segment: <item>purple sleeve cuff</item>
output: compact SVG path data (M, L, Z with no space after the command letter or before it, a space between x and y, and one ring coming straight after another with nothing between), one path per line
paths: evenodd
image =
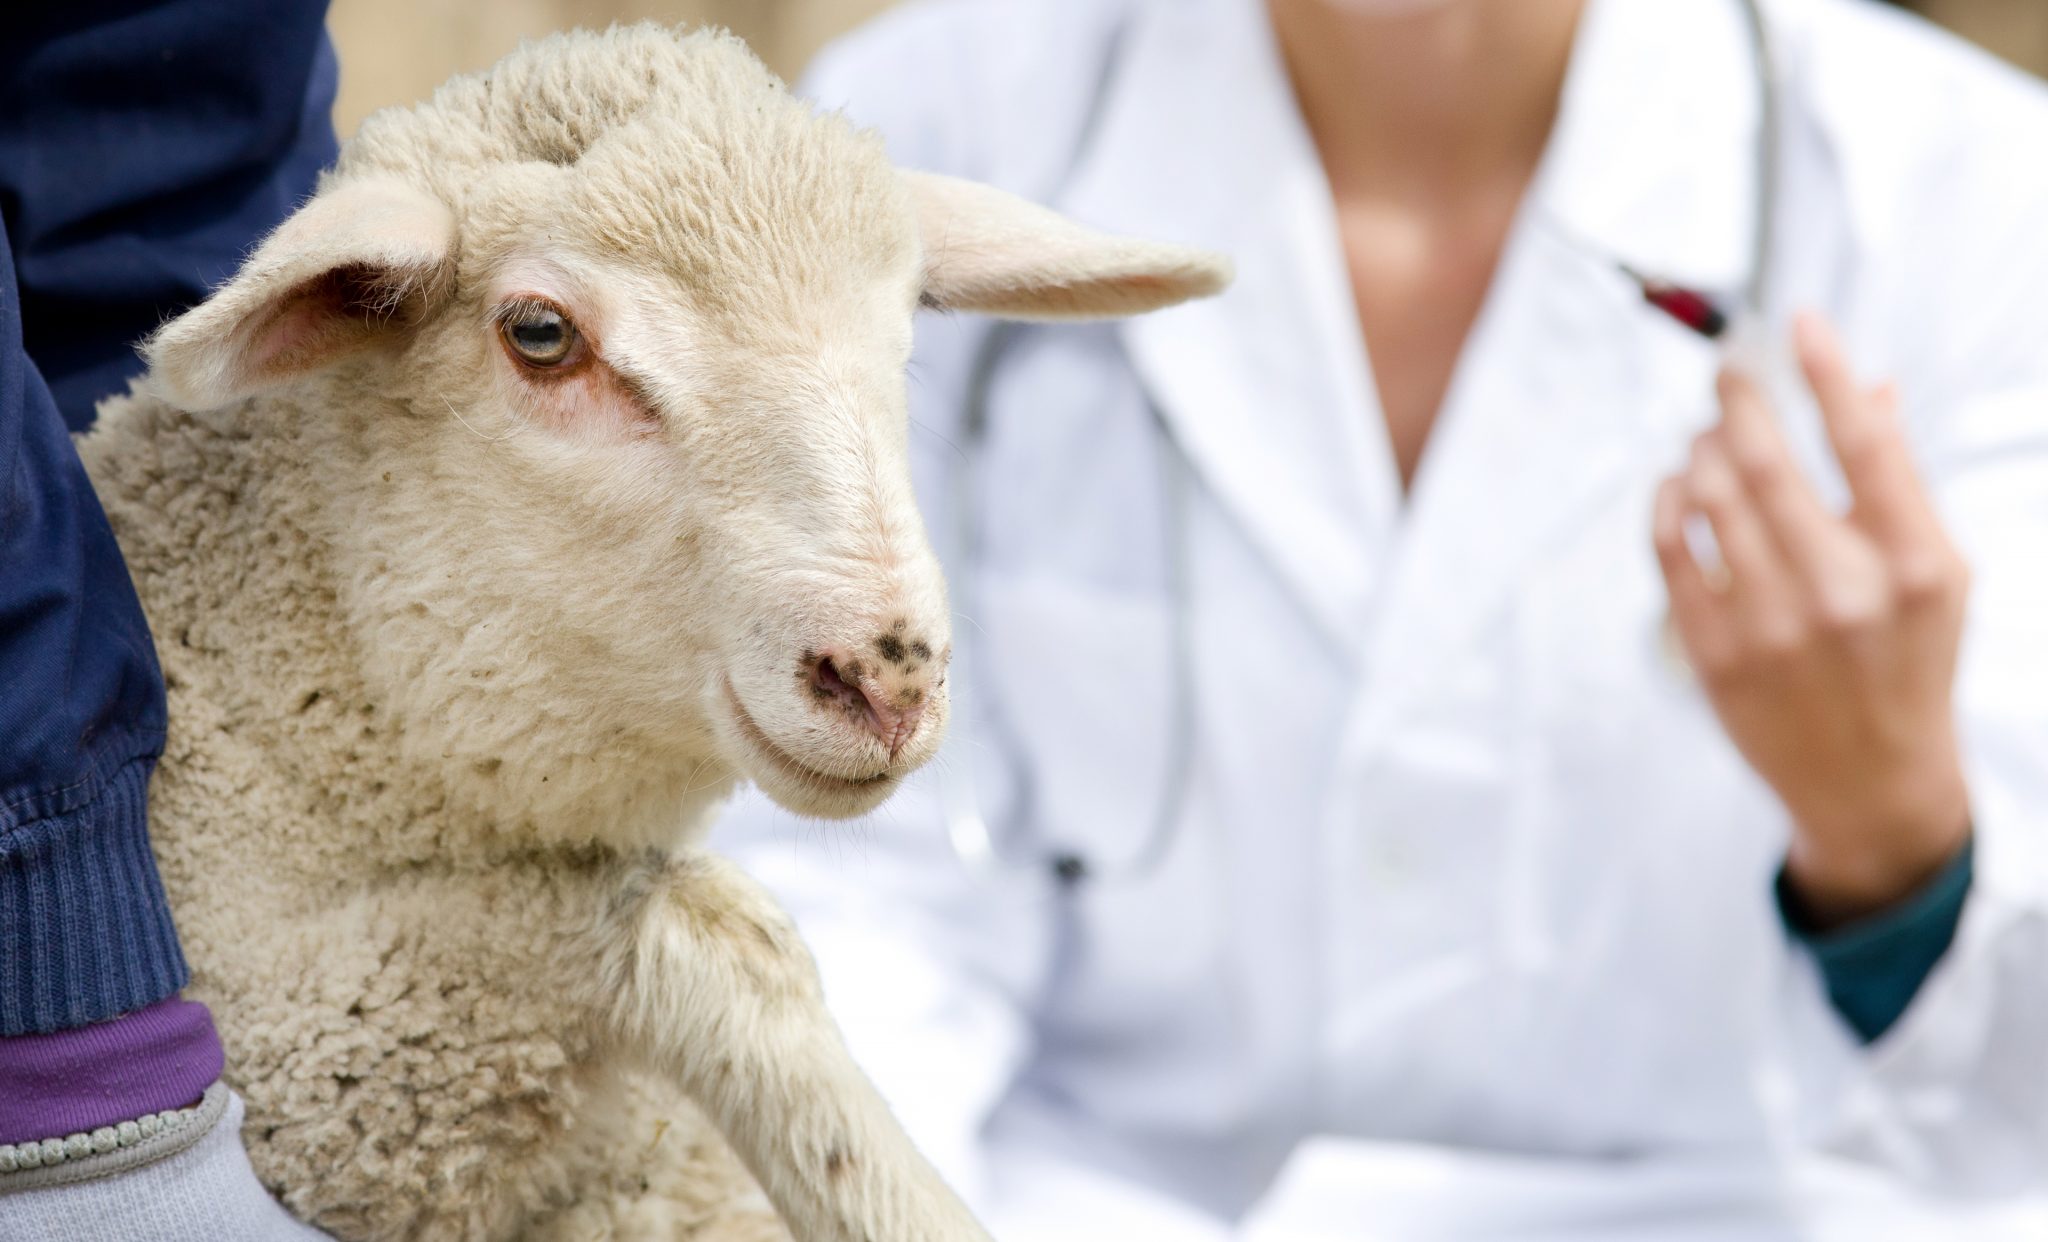
M106 1022L51 1033L0 1038L0 1144L60 1137L112 1125L150 1113L191 1106L222 1073L223 1052L206 1006L173 997Z

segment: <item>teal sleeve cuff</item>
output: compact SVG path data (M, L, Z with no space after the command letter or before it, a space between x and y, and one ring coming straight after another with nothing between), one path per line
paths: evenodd
M1806 917L1781 868L1774 887L1780 914L1792 937L1812 953L1819 964L1832 1004L1865 1044L1875 1041L1902 1015L1954 938L1973 879L1973 843L1967 841L1955 858L1921 888L1888 909L1835 930L1818 933Z

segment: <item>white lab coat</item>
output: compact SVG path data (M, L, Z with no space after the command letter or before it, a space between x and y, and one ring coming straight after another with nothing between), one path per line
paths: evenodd
M1027 330L1005 354L970 475L981 555L952 564L965 707L946 757L864 826L814 825L745 801L723 839L786 897L809 936L849 1040L918 1139L1008 1239L1220 1237L1250 1210L1259 1237L1629 1238L1996 1237L1981 1210L1905 1197L2038 1190L2048 1168L2048 112L2042 90L1915 21L1851 0L1773 2L1790 137L1775 310L1815 305L1838 321L1867 371L1900 380L1921 460L1977 576L1960 690L1977 820L1977 880L1956 942L1899 1024L1866 1049L1843 1026L1771 901L1788 824L1659 640L1666 602L1648 538L1651 490L1713 416L1711 350L1644 308L1585 242L1698 287L1735 291L1747 276L1758 111L1751 57L1734 0L1591 0L1555 132L1408 497L1401 495L1352 305L1327 190L1256 0L956 0L901 9L823 56L809 90L885 133L897 162L988 180L1111 230L1204 244L1234 256L1239 279L1226 296L1126 324ZM1038 869L971 874L947 846L939 788L962 774L1013 851L1072 846L1109 871L1139 850L1160 797L1176 698L1163 472L1184 461L1195 750L1184 814L1158 873L1061 891ZM941 552L952 553L966 375L983 321L922 322L910 392L920 490ZM1784 415L1816 471L1828 473L1812 409L1795 401Z

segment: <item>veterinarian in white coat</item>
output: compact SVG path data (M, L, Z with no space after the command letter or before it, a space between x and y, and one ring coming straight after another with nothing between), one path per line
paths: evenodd
M1112 230L1205 244L1233 255L1239 278L1225 297L1119 326L1026 329L989 358L982 321L922 323L910 391L925 507L954 584L964 711L940 766L863 826L805 825L749 802L726 839L787 898L810 938L850 1041L915 1134L1007 1238L1600 1238L2031 1237L2024 1199L2048 1174L2048 106L2041 90L1915 21L1856 0L1768 2L1783 84L1772 317L1810 306L1838 325L1859 375L1893 380L1911 460L1866 452L1855 515L1821 512L1847 496L1819 407L1797 381L1717 401L1715 349L1651 311L1601 254L1731 298L1751 277L1760 104L1743 10L1732 0L1588 0L1530 179L1517 195L1425 442L1401 441L1374 325L1397 354L1409 321L1347 278L1348 243L1375 224L1343 213L1345 170L1319 159L1318 82L1289 66L1258 0L944 0L899 11L825 55L809 89L883 131L898 162L989 180ZM1975 857L1955 936L1898 1017L1865 1044L1833 1000L1814 945L1788 933L1773 885L1794 846L1881 875L1918 804L1886 783L1907 755L1952 754L1966 790L1940 854ZM1744 539L1796 596L1817 547L1823 578L1860 557L1897 569L1890 531L1922 532L1922 594L1937 615L1962 597L1938 553L1951 543L1972 570L1955 702L1958 742L1903 700L1946 695L1940 636L1916 646L1892 601L1846 614L1848 643L1794 630L1775 654L1735 613L1765 598ZM1671 559L1672 531L1734 478L1750 509L1716 512L1727 572ZM1731 468L1777 425L1814 488L1742 493ZM1891 395L1844 389L1831 425L1850 444L1882 440ZM948 843L962 786L1009 863L969 866ZM1868 935L1923 893L1896 894L1831 922ZM1333 9L1446 8L1488 0L1326 0ZM966 426L976 365L987 366L984 435ZM1177 780L1170 831L1149 864L1152 826ZM1043 863L1066 851L1091 873L1064 884ZM1179 712L1193 722L1186 764L1171 757Z

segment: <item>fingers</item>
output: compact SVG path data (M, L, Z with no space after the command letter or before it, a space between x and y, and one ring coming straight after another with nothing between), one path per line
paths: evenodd
M1724 416L1718 434L1726 441L1729 456L1786 563L1791 594L1804 609L1808 623L1826 630L1852 629L1875 608L1884 588L1874 540L1830 510L1805 478L1761 392L1743 376L1725 373L1720 381ZM1896 394L1886 388L1859 395L1861 399L1895 406Z
M1728 456L1716 430L1696 438L1685 478L1689 508L1707 518L1728 576L1726 591L1734 597L1751 596L1778 585L1786 571L1767 526Z
M1689 511L1687 488L1682 475L1666 479L1656 492L1653 509L1653 541L1671 604L1671 616L1685 650L1696 668L1715 668L1726 663L1733 651L1733 631L1716 590L1693 555L1683 530Z
M1730 371L1719 380L1723 420L1695 440L1687 468L1659 493L1655 532L1659 556L1673 603L1673 617L1696 667L1709 678L1741 666L1769 667L1799 644L1818 622L1856 601L1859 570L1870 558L1854 545L1868 542L1825 506L1804 477L1762 393L1746 378ZM1713 533L1721 565L1700 566L1684 530L1695 514L1704 518Z
M1661 485L1654 506L1653 539L1671 602L1671 615L1692 665L1707 679L1717 679L1758 652L1782 649L1798 627L1799 602L1795 584L1762 518L1728 458L1715 431L1697 439L1687 468ZM1720 564L1703 566L1686 530L1688 523L1703 517L1712 531Z
M1967 589L1968 569L1949 538L1916 467L1899 416L1899 395L1889 383L1865 392L1856 387L1837 336L1819 316L1802 315L1796 333L1802 365L1818 399L1833 447L1853 495L1850 520L1882 549L1890 588L1900 602L1927 611L1957 611Z
M1810 579L1826 572L1838 533L1839 520L1827 509L1800 469L1763 394L1749 378L1734 371L1723 371L1717 384L1723 413L1719 433L1725 442L1727 455L1774 541L1796 574Z
M1788 661L1824 648L1832 659L1857 659L1874 633L1901 620L1956 615L1967 588L1968 570L1946 537L1916 471L1897 415L1898 393L1888 385L1866 390L1857 384L1831 331L1810 317L1800 327L1800 357L1855 500L1847 518L1832 512L1803 476L1763 393L1742 375L1724 374L1719 383L1723 420L1695 441L1688 467L1658 490L1653 532L1675 624L1696 669L1711 683L1759 675L1769 681ZM1702 517L1712 530L1721 563L1701 565L1686 534Z
M1794 336L1801 367L1819 405L1826 431L1852 495L1851 519L1889 548L1908 550L1940 539L1940 527L1917 471L1899 418L1897 392L1889 384L1868 392L1857 384L1837 335L1822 317L1807 313L1799 317Z

